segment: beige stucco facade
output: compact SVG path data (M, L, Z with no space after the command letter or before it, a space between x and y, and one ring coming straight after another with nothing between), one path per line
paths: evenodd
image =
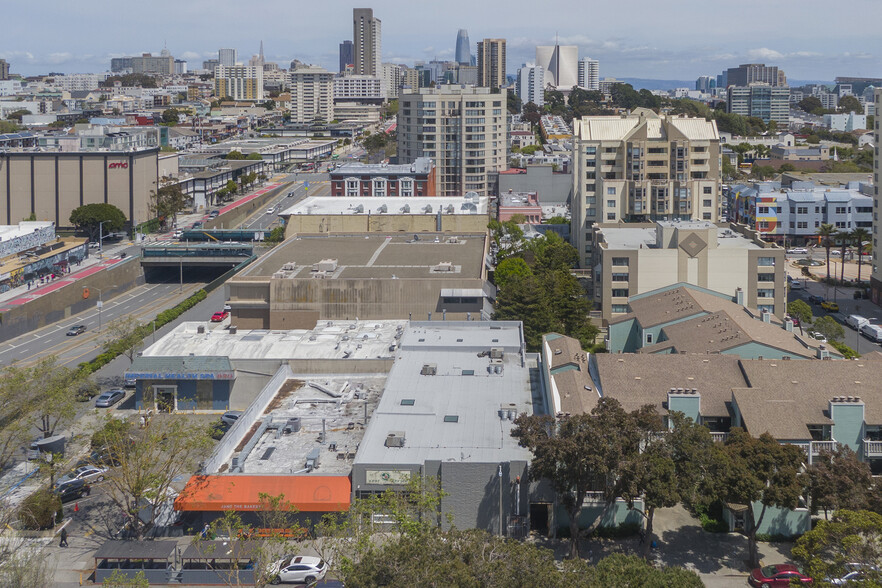
M135 152L81 152L65 153L27 152L7 152L0 155L0 224L15 224L33 214L40 220L51 220L61 229L71 227L69 216L74 209L85 204L108 203L118 207L130 222L140 223L150 219L149 210L150 193L156 189L159 171L158 160L158 148Z

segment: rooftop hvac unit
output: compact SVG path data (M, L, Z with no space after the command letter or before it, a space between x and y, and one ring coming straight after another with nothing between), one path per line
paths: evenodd
M454 212L454 208L453 204L449 204L446 208L446 213L449 214L453 214Z
M504 351L503 348L498 347L494 347L490 349L490 359L502 359L504 355Z
M433 376L437 374L437 364L423 364L420 374L425 375Z
M295 262L286 262L281 268L282 270L287 271L293 271L297 269L297 266Z
M198 334L202 334L205 333L205 329L204 325L199 325L197 328L197 332Z
M319 464L319 459L321 452L320 448L314 448L309 453L306 458L305 467L310 470L317 469Z
M325 279L328 275L328 273L324 271L315 271L311 274L314 279Z
M422 209L423 211L424 212L429 214L433 212L433 209L431 205L429 205L431 204L427 205Z
M338 259L324 259L319 262L314 264L313 265L313 271L318 271L331 272L336 271L338 263Z
M455 268L454 267L453 263L448 261L444 261L433 267L433 270L439 272L453 272Z
M237 332L237 327L235 326L230 326L229 331L228 329L229 334L236 334Z
M364 213L364 206L361 204L360 204L354 209L354 213L356 214L360 214Z
M411 212L409 204L405 204L400 210L401 213L408 214Z
M387 213L388 209L387 205L386 204L382 204L377 210L378 213L381 214Z
M402 432L391 432L388 434L384 444L387 447L404 447L405 443L405 434L402 430Z

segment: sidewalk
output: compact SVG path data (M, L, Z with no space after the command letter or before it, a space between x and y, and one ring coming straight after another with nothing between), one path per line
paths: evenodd
M82 260L77 270L67 274L62 274L54 280L40 284L39 280L32 282L30 290L26 284L10 289L0 294L0 312L5 312L15 306L19 306L37 298L55 291L80 279L96 273L121 261L119 253L133 244L132 240L126 240L104 248L102 257L98 257L98 252L90 249L89 256Z

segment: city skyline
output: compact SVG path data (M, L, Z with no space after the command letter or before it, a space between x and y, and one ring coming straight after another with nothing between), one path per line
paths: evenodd
M212 26L198 27L207 16L235 10L238 4L197 0L183 4L157 0L150 11L138 15L138 27L95 16L111 9L108 0L86 0L76 5L57 3L49 13L43 5L17 3L7 8L5 15L20 26L8 29L0 43L0 56L12 64L11 72L26 75L108 71L111 57L159 52L165 45L176 58L189 61L191 70L201 67L202 61L216 56L219 47L236 47L242 61L257 53L261 39L267 48L267 61L275 61L285 68L293 58L335 70L339 61L338 44L352 36L352 8L369 6L383 23L383 62L410 64L433 59L454 60L456 31L467 28L472 39L506 38L508 54L507 73L512 76L520 65L534 60L536 45L562 44L578 45L580 57L589 56L602 62L605 76L692 80L742 63L761 62L778 65L792 79L831 79L838 75L882 77L882 39L873 34L872 19L852 18L863 10L872 11L878 7L870 0L856 0L847 14L829 10L819 1L774 4L745 0L736 12L693 0L684 0L675 7L662 13L650 0L634 0L628 12L653 9L654 18L643 23L623 18L618 7L600 6L591 8L591 26L561 29L562 14L585 14L584 5L568 0L556 4L557 10L528 15L496 0L477 5L459 0L415 11L391 0L355 4L336 2L306 5L267 0L260 9L273 18L212 20ZM727 23L724 30L714 24Z

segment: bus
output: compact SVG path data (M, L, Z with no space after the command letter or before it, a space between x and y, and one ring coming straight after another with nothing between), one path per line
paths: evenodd
M300 166L301 171L314 171L315 169L315 163L313 162L309 162L307 163L301 164L301 168Z

